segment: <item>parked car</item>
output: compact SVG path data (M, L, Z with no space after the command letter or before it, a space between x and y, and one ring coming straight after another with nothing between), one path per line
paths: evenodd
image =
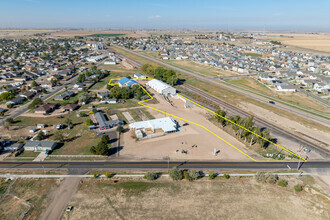
M68 206L66 209L67 213L68 212L72 211L73 207L74 206Z
M275 104L275 102L273 101L269 101L270 104Z

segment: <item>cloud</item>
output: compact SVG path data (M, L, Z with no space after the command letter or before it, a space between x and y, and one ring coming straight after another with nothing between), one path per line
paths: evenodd
M160 15L156 15L154 16L150 16L147 18L152 19L158 19L162 17Z

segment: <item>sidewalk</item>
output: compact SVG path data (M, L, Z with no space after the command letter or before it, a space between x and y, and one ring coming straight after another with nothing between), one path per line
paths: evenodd
M39 161L44 161L44 160L48 155L47 156L46 152L40 152L40 154L32 161L36 161L41 162Z

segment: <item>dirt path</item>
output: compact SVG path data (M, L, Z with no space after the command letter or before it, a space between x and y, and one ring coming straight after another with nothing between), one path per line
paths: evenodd
M56 220L60 219L66 207L70 201L72 197L76 194L81 178L66 178L62 183L58 189L54 192L52 196L53 200L47 209L43 214L41 219L44 220Z

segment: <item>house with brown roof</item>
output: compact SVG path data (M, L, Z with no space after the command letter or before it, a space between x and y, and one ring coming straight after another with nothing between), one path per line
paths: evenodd
M73 111L77 109L79 107L77 106L79 105L70 103L68 104L62 108L66 111Z
M57 106L57 104L55 103L48 103L44 104L38 107L35 111L35 113L42 114L46 114L51 112L54 111Z

